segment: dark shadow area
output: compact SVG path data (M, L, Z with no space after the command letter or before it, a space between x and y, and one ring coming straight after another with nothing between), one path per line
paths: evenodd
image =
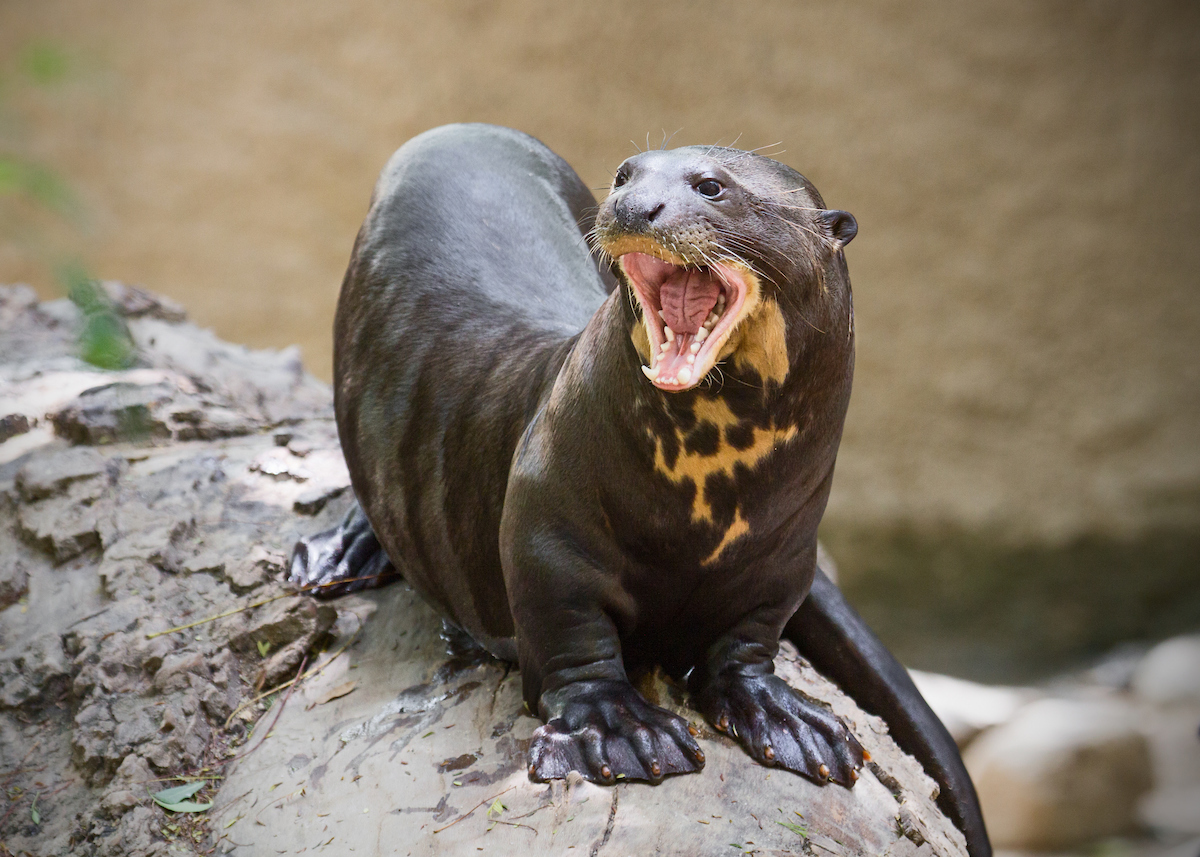
M1043 678L1102 655L1125 642L1158 640L1200 628L1200 527L1157 531L1129 541L1091 535L1062 546L1005 546L981 534L949 531L929 534L908 530L866 532L843 528L821 533L825 544L839 562L843 590L882 639L907 666L991 682L1021 682Z

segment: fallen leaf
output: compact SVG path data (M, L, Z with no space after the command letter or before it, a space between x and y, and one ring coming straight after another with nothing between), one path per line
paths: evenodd
M177 803L193 796L207 784L207 780L198 780L193 782L159 791L150 796L159 804L172 803Z
M357 682L356 680L352 680L343 683L327 691L315 700L315 705L323 705L333 700L347 695L355 689Z

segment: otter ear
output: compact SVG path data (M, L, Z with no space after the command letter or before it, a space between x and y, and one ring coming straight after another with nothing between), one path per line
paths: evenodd
M818 215L819 219L823 222L834 240L843 246L847 244L856 236L858 229L856 219L848 212L840 210L823 210Z

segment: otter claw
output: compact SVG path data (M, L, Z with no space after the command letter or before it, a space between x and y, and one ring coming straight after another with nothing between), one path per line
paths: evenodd
M592 781L607 784L622 780L659 782L664 776L697 771L703 766L703 753L689 732L687 721L670 712L647 703L628 682L613 680L592 680L572 684L542 696L541 709L549 715L547 723L537 730L530 745L531 779L538 781L563 778L573 769Z

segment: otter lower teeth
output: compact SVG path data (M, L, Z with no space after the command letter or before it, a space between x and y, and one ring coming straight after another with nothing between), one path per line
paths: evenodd
M676 383L687 384L691 379L691 371L690 367L686 366L680 369L676 379L675 378Z
M695 334L695 342L700 343L704 342L711 330L707 327L703 327Z

